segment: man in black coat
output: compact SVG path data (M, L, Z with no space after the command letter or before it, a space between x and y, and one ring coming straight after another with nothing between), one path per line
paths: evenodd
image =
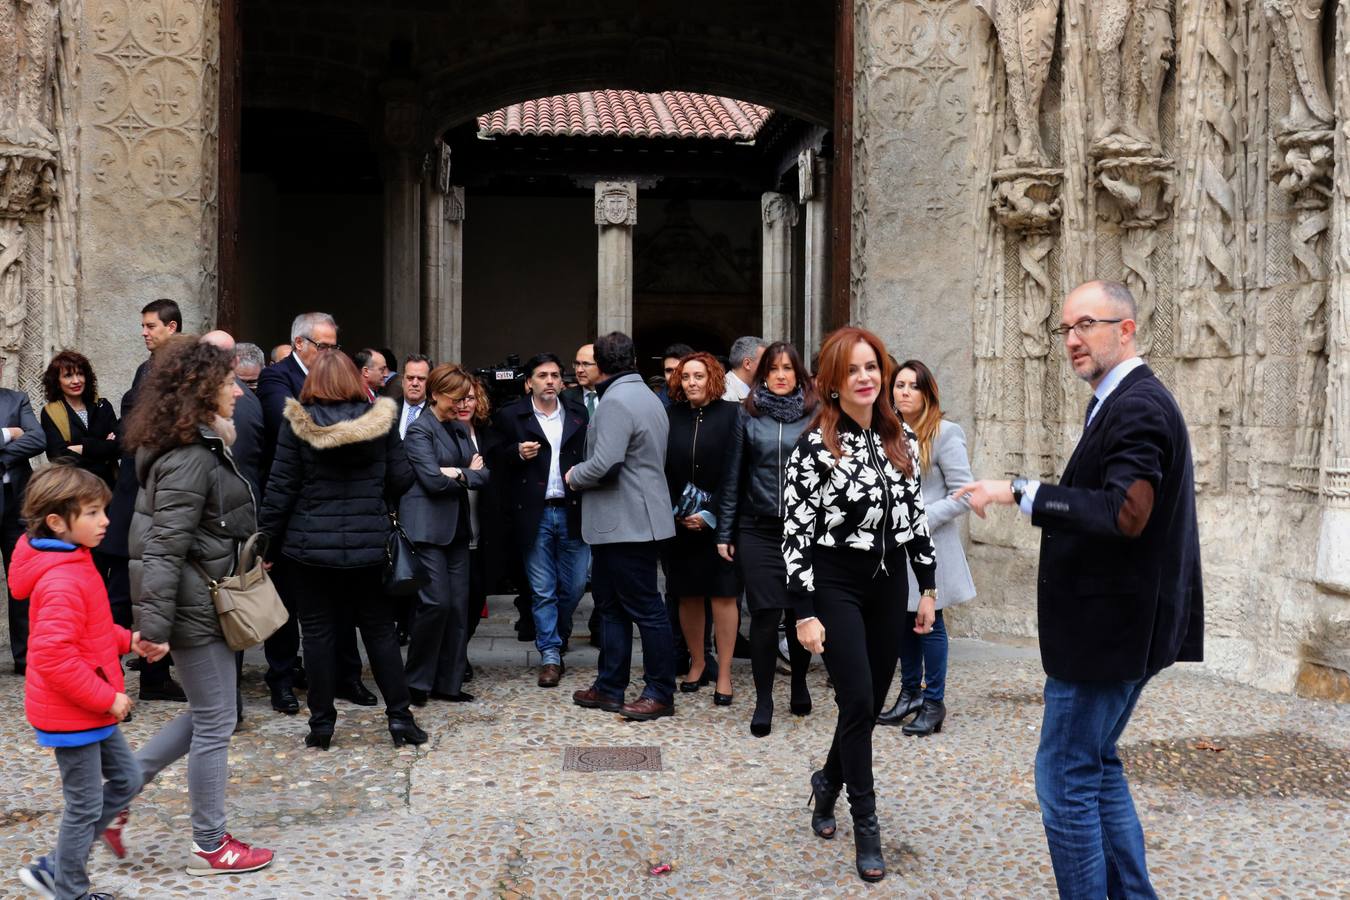
M237 373L234 380L241 393L236 399L232 420L235 431L234 441L230 448L232 457L241 474L248 481L256 503L260 504L262 495L260 464L263 447L264 429L261 404L253 392ZM236 370L239 364L236 342L230 334L221 330L213 330L204 335L200 339L234 355Z
M286 399L300 397L309 368L321 352L339 350L337 325L332 316L322 312L302 313L294 319L290 331L292 353L259 373L257 393L263 416L263 446L259 468L261 480L265 488L275 451ZM300 706L292 690L304 682L303 670L298 661L300 638L296 616L292 615L282 627L263 644L269 667L265 678L270 689L273 708L288 715L298 713ZM362 668L353 625L338 630L339 682L336 696L358 705L371 706L379 701L360 680ZM271 575L284 601L289 605L288 570L284 560L280 558Z
M1064 339L1073 369L1093 387L1082 436L1058 485L1022 479L974 482L958 490L981 516L990 503L1017 504L1042 531L1038 586L1038 617L1042 662L1047 675L1044 718L1036 764L1037 793L1061 897L1154 897L1146 868L1144 839L1115 746L1149 677L1177 661L1200 661L1203 649L1203 597L1191 449L1185 422L1174 398L1138 356L1135 344L1135 300L1123 284L1097 281L1081 285L1066 298L1060 325L1052 331Z
M541 687L557 687L563 671L561 652L572 631L572 616L585 589L590 550L581 538L580 497L566 485L562 475L584 458L587 423L586 409L561 402L562 362L554 353L541 353L528 360L524 366L528 394L503 408L497 420L506 440L500 460L508 467L508 498L514 547L523 558L531 593L536 646L542 659L537 683Z
M45 434L34 414L29 397L20 391L0 388L0 476L4 480L0 497L0 548L7 577L14 550L25 529L20 513L24 491L32 470L29 460L44 451L46 444ZM10 645L16 674L25 674L28 630L28 604L25 598L16 598L10 594L8 598ZM0 372L3 372L4 359L0 356Z

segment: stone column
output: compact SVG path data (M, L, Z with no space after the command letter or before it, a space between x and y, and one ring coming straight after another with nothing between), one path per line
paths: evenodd
M598 277L597 334L602 335L616 330L632 335L633 317L633 266L632 235L637 216L636 182L597 182L595 186L595 223L598 229Z
M420 294L422 213L421 206L420 161L407 152L394 152L384 160L384 327L386 344L400 354L405 354L421 347L421 298Z
M801 348L804 358L809 360L818 350L828 324L830 279L829 264L831 246L828 225L829 193L829 178L826 161L809 149L799 155L799 195L805 210L805 231L803 324L804 332L801 336Z
M462 361L462 314L463 292L462 257L463 225L465 210L463 186L447 186L449 191L432 190L424 205L423 231L424 253L422 296L422 334L424 351L438 363Z
M763 232L762 261L762 317L761 336L768 341L792 339L790 333L793 281L793 230L797 224L799 215L796 202L787 195L768 191L761 196Z

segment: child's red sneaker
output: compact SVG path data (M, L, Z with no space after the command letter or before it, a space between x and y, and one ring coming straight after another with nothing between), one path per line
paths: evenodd
M200 876L219 874L232 874L259 870L270 864L274 856L273 851L259 848L255 848L226 834L220 847L210 852L204 851L194 842L192 846L192 858L186 868L188 874Z
M119 813L102 834L101 838L118 860L125 858L126 854L122 833L129 817L129 811L125 809Z

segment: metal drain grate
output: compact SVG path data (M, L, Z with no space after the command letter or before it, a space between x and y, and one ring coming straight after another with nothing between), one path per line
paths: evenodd
M563 771L597 772L606 771L662 771L660 748L654 747L573 747L564 748Z

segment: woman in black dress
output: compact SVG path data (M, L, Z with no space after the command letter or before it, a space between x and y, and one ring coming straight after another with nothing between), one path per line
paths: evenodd
M794 346L786 342L775 342L765 350L756 369L751 392L744 402L728 451L727 472L718 501L717 541L719 554L728 561L738 560L745 583L747 604L751 615L750 636L752 668L756 692L756 705L749 730L758 738L770 734L774 707L772 689L777 666L779 625L786 618L791 677L791 712L805 716L813 708L805 679L811 656L797 640L782 551L784 504L783 476L785 465L817 404L815 389Z
M97 395L97 380L89 360L78 352L68 350L55 354L42 378L47 405L41 410L40 419L46 438L48 460L73 459L76 465L100 477L111 487L115 481L120 455L120 447L117 436L118 419L111 403Z
M666 475L676 517L677 534L664 547L663 558L667 593L679 599L680 625L692 658L687 678L680 686L682 692L691 693L707 682L704 646L705 600L711 603L715 643L719 662L714 698L716 706L732 704L731 666L738 626L737 598L740 592L737 568L718 554L716 544L716 499L727 469L727 449L738 424L739 406L721 399L724 389L724 370L712 355L700 351L684 357L670 379L673 402L668 410L669 428ZM702 491L702 501L683 504L681 498Z

